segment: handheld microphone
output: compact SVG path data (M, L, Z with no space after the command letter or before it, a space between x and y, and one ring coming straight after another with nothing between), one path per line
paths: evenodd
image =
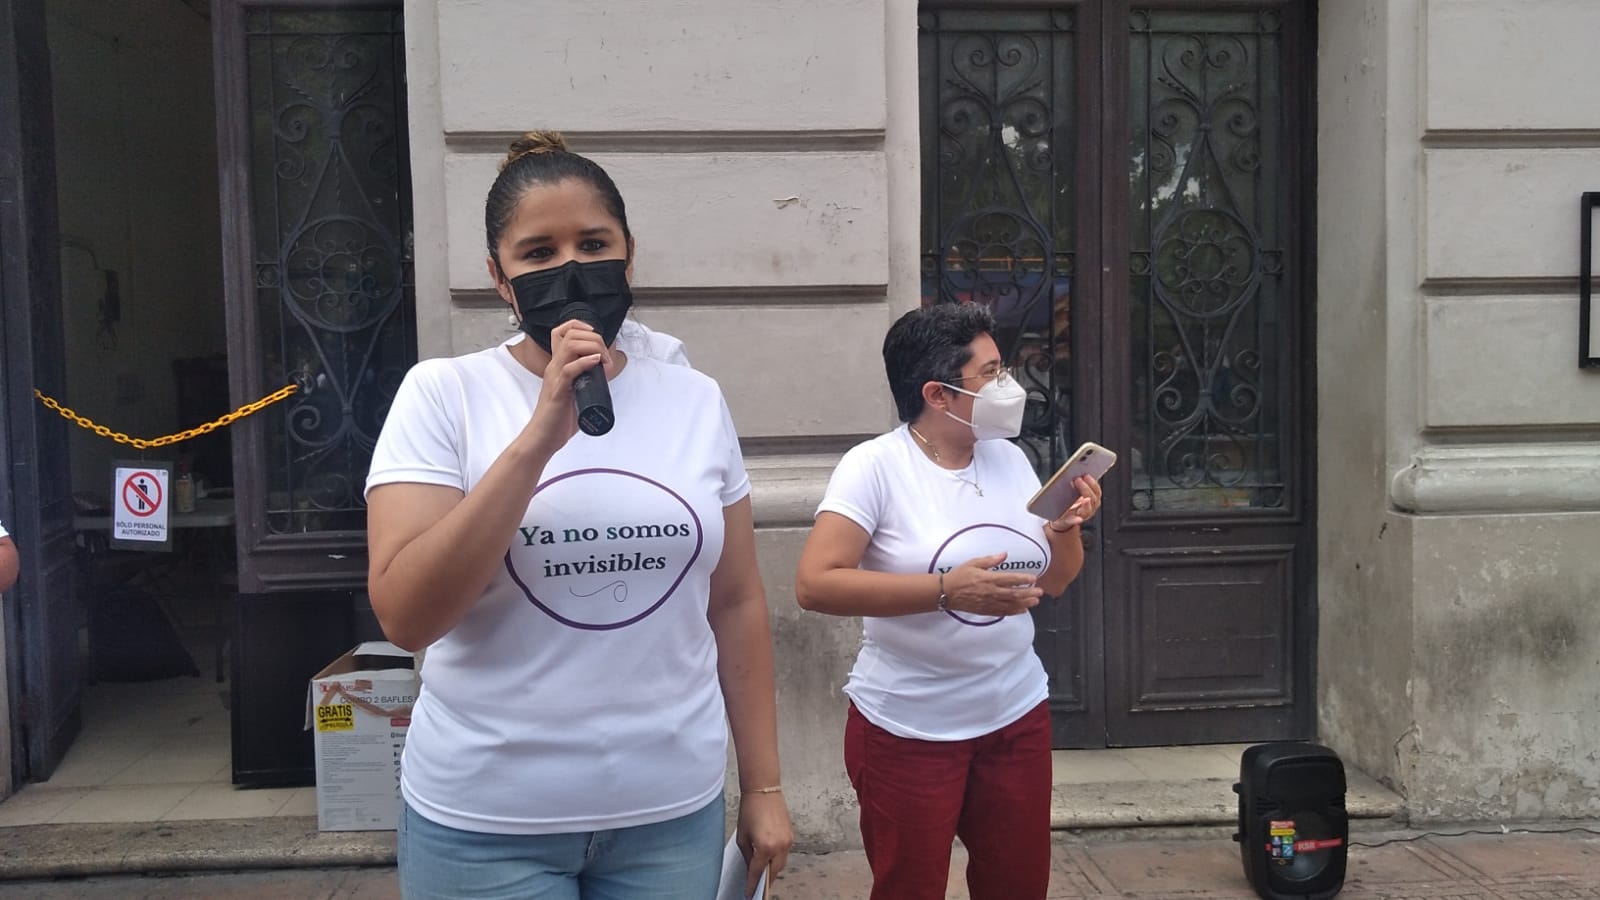
M572 387L580 431L592 436L599 436L608 433L615 423L611 397L605 372L602 366L597 366L575 376ZM565 306L560 315L560 321L578 320L586 323L599 332L600 326L594 311L586 302L572 302Z

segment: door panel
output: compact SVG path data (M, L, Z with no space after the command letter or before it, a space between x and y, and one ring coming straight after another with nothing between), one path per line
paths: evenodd
M230 684L233 709L249 709L249 715L234 715L231 722L232 783L249 787L278 787L316 784L312 732L305 728L305 701L308 679L352 646L354 639L353 610L348 591L298 591L246 595L236 606L236 633L249 636L233 654Z
M34 401L33 388L59 397L65 384L63 328L61 322L53 128L43 3L36 0L0 0L0 312L5 372L5 406L8 468L0 495L22 561L21 576L4 603L15 718L20 719L19 778L47 779L81 727L82 670L66 422Z
M1282 601L1294 595L1294 545L1218 550L1213 547L1131 550L1124 554L1132 582L1126 604L1125 643L1120 653L1108 653L1109 658L1125 660L1127 705L1117 717L1117 738L1128 744L1254 740L1239 735L1256 733L1252 718L1265 717L1279 728L1285 723L1274 721L1293 711L1294 622L1290 606Z
M1086 531L1086 569L1066 595L1035 610L1037 647L1050 675L1057 747L1263 740L1306 736L1312 725L1310 670L1313 644L1311 470L1304 437L1311 423L1310 236L1311 4L1308 0L1009 3L924 1L920 22L923 140L923 302L982 302L997 313L1000 344L1031 394L1021 445L1046 477L1083 438L1107 443L1122 455L1107 480L1104 513Z
M66 499L67 472L63 471L55 482L62 497L45 499L46 491L17 490L14 495L19 502L17 522L7 527L36 528L32 533L40 535L38 550L31 555L18 538L19 552L32 556L33 585L18 584L14 595L21 605L23 622L24 726L27 731L27 771L29 780L44 780L52 774L81 730L81 711L84 662L80 648L79 607L70 502ZM29 495L46 505L35 518L19 506L29 501ZM41 473L57 466L44 465Z
M230 371L235 402L252 400L291 382L301 389L287 400L234 426L240 591L246 594L364 587L366 575L364 480L381 423L403 375L416 360L402 15L399 1L330 3L299 0L222 0L214 17Z

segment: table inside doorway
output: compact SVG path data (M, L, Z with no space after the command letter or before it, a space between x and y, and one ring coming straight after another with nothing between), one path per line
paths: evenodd
M178 636L178 628L186 623L173 607L176 596L169 576L184 562L193 562L199 571L215 578L226 594L214 619L223 623L236 579L231 530L237 518L232 497L199 497L192 512L169 512L168 527L174 532L171 551L112 550L108 542L113 520L110 514L83 513L73 518L84 560L86 607L89 611L91 652L124 635L96 633L97 610L114 616L118 630L147 634L150 654L166 657L144 660L148 671L200 674L191 654ZM226 624L217 636L217 680L222 680L221 660L226 634ZM103 605L118 603L131 607L105 609ZM99 675L113 681L113 676L102 671ZM90 660L92 672L96 671L94 659ZM145 680L131 676L125 680Z
M194 510L187 512L169 511L168 524L170 529L231 528L235 522L235 506L232 498L207 497L196 500ZM113 520L109 513L101 514L80 514L74 516L74 529L79 532L110 532Z

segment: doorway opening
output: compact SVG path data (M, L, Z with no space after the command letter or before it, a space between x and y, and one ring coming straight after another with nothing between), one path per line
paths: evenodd
M145 438L172 434L214 419L229 409L228 364L221 264L210 6L200 0L161 0L155 3L64 0L45 5L45 31L49 54L65 380L60 402L119 433ZM3 824L229 815L231 745L226 638L233 594L232 460L227 430L143 452L74 426L67 437L77 574L77 642L82 680L81 731L47 779L40 773L0 809ZM175 478L165 497L173 541L168 552L112 550L109 539L115 461L167 462ZM185 478L193 489L178 490L176 478Z
M11 341L10 400L26 410L28 431L7 444L42 477L11 508L38 511L29 524L41 562L17 615L26 643L7 638L8 666L18 672L12 775L32 784L0 808L0 825L313 814L311 740L303 725L307 679L357 638L366 568L361 487L382 416L416 353L408 158L406 149L403 17L398 1L330 9L320 0L62 0L0 0L28 13L16 42L38 61L28 95L48 99L0 112L32 127L38 199L15 205L27 255L8 251L18 289L4 294L9 308L37 331L35 344ZM113 551L108 513L127 500L112 471L129 461L168 463L193 487L194 507L169 501L170 553ZM291 398L222 430L142 453L37 412L19 384L34 385L117 431L151 439L216 420L246 400Z

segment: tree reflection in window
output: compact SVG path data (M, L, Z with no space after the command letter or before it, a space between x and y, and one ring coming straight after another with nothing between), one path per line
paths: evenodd
M1020 444L1042 475L1055 470L1071 447L1071 335L1068 327L1071 283L1075 258L1072 118L1074 114L1074 21L1071 11L939 10L920 15L923 181L922 293L924 302L978 302L992 309L998 322L997 342L1030 396Z
M1131 17L1131 215L1130 300L1133 371L1133 506L1139 510L1211 510L1235 507L1281 507L1285 504L1283 424L1290 352L1282 305L1288 302L1283 257L1286 169L1283 148L1278 16L1273 12L1193 13L1135 11Z

